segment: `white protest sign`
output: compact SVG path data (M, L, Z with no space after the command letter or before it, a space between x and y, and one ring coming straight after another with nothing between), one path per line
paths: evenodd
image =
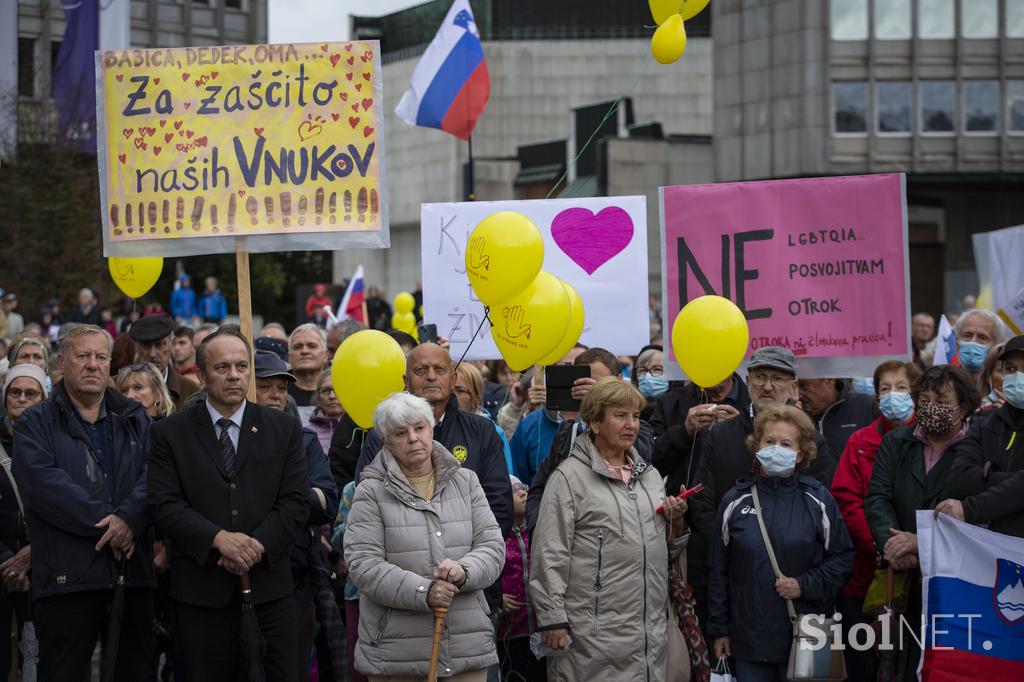
M1020 335L1024 329L1024 287L1020 291L1007 302L996 309L997 314L999 315L1015 335Z
M461 358L478 328L480 332L465 357L470 360L500 359L484 317L484 307L474 295L465 271L465 253L468 235L481 220L498 211L516 211L531 219L543 235L545 250L543 269L573 285L584 302L585 320L580 342L590 347L599 346L617 354L633 354L649 342L649 327L646 198L642 196L544 200L423 204L421 208L421 240L425 322L438 325L438 334L450 339L452 358Z
M1024 253L1024 226L1015 226L987 233L989 237L990 249L990 270L992 286L992 302L994 307L1004 307L1012 304L1014 297L1024 286L1024 270L1021 266L1021 258Z

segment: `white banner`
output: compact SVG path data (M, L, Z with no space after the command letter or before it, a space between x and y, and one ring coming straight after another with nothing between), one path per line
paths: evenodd
M649 324L646 199L642 196L544 200L423 204L421 210L421 240L425 322L437 324L439 334L450 339L453 358L460 358L479 327L478 339L472 345L465 359L480 360L501 358L483 316L483 306L474 296L465 271L465 249L469 234L480 221L498 211L517 211L534 222L544 237L545 253L543 269L573 285L585 304L585 322L580 342L590 347L598 346L617 354L634 354L649 342Z
M992 283L992 300L993 308L1003 307L1012 304L1013 297L1024 288L1024 270L1021 266L1021 257L1024 252L1024 225L988 232L990 244L990 271Z

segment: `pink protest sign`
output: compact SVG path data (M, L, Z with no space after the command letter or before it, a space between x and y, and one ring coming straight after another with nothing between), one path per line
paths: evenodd
M909 297L904 179L900 174L877 175L667 187L662 188L664 308L667 336L677 313L686 302L707 293L728 297L745 313L750 329L750 351L778 344L792 350L812 375L869 375L878 359L867 362L854 360L863 356L905 357L909 355Z

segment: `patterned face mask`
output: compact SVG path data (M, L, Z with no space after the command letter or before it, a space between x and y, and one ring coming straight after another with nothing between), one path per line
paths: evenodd
M916 411L917 420L925 434L931 437L939 437L947 435L959 425L958 407L933 402L929 402L918 405Z

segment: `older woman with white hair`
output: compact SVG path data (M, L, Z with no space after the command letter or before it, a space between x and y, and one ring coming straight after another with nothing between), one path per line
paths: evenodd
M445 447L433 440L434 413L425 399L398 392L382 402L374 413L374 425L385 444L372 463L363 470L347 522L344 547L350 578L360 590L359 629L355 658L356 668L372 681L400 682L423 678L428 672L434 623L433 608L449 609L438 666L438 677L460 682L484 682L487 668L498 662L494 634L483 590L499 577L504 559L504 541L476 475L463 467Z

